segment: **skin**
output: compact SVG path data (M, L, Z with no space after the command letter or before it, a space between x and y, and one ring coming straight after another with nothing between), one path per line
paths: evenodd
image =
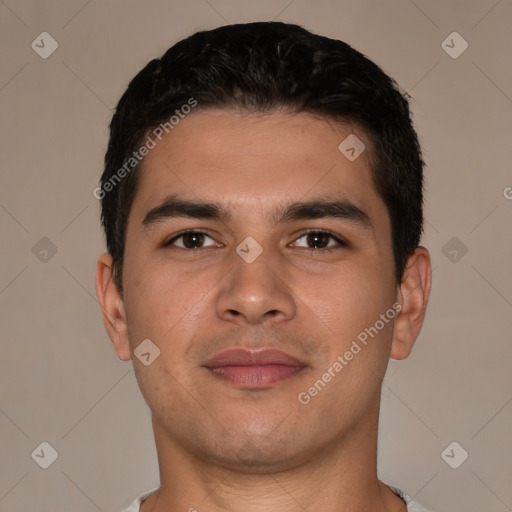
M197 511L297 512L306 510L405 512L406 504L376 478L377 431L382 380L390 358L406 359L421 329L431 285L430 257L426 248L418 247L410 257L401 285L395 283L390 220L384 203L375 190L370 171L371 141L359 127L327 121L311 115L276 112L258 115L222 110L200 110L187 116L146 156L140 182L128 219L123 276L123 298L112 280L112 256L103 253L97 263L96 287L107 331L120 360L132 359L139 386L151 410L162 486L142 504L142 512ZM250 348L277 347L308 365L299 374L263 390L239 389L215 377L201 365L219 350L240 346ZM320 198L346 198L369 215L372 229L348 219L330 218L297 220L277 224L268 215L286 203ZM226 222L211 219L169 218L148 226L141 224L147 212L162 202L171 193L185 199L221 202L233 216ZM298 402L298 393L308 390L349 347L357 335L373 324L397 301L403 308L306 406ZM350 132L364 142L367 150L352 163L337 148ZM183 249L185 238L165 246L179 231L192 228L208 235L195 249ZM146 367L132 352L146 338L160 349L160 356ZM250 235L264 250L254 262L248 264L235 250ZM307 229L327 230L349 242L347 247L330 238L318 247L302 232Z

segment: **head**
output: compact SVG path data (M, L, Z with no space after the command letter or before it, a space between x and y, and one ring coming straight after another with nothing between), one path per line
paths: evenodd
M160 58L152 60L132 81L115 109L99 194L108 252L99 259L96 285L108 331L119 357L127 361L146 338L159 356L147 366L134 359L137 378L161 437L167 436L182 448L227 465L256 465L261 471L297 464L367 418L377 419L380 385L390 356L400 360L408 355L421 327L430 288L429 252L418 246L422 229L423 160L405 96L379 67L344 42L315 35L298 26L271 22L227 26L199 33L177 43ZM207 367L216 353L235 347L250 349L277 348L293 356L301 364L298 374L262 389L227 384ZM352 161L339 147L351 135L365 149ZM323 424L328 413L331 421L329 429ZM254 254L254 258L244 259L242 252ZM341 406L335 413L329 412L335 403Z
M116 284L122 293L122 274L127 220L137 189L137 182L143 162L132 156L140 150L148 136L158 142L158 137L174 128L184 112L211 108L236 109L249 113L262 113L278 110L311 113L330 120L352 123L362 128L372 141L371 168L375 188L385 204L391 221L396 283L400 282L409 256L418 245L422 234L423 161L416 133L413 127L407 99L399 90L397 84L374 63L344 42L313 34L298 26L276 22L264 22L226 26L194 34L171 47L161 58L153 59L132 81L119 102L110 127L111 133L101 184L102 223L106 234L107 249L113 258ZM128 170L120 180L115 176L122 167ZM167 123L165 129L152 133L163 123Z

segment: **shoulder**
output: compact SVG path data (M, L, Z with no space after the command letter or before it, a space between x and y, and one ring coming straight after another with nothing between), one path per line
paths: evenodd
M430 512L415 501L414 501L412 497L402 490L396 487L386 484L388 488L392 490L395 494L404 500L407 505L407 512Z
M138 512L140 511L140 507L144 500L150 496L157 488L154 488L139 495L130 506L122 511L123 512Z

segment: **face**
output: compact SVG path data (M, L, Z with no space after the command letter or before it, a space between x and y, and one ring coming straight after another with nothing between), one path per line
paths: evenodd
M133 352L145 340L151 340L150 364L146 365L133 355L136 378L153 415L154 427L173 444L197 456L227 467L269 471L300 463L336 441L375 412L391 348L395 312L392 306L401 296L395 282L390 222L387 210L372 181L369 163L371 140L357 127L332 123L306 114L275 113L258 115L213 110L195 112L180 122L146 157L138 188L128 220L123 271L124 299L121 312L127 328L116 344L119 355ZM352 162L337 147L351 132L365 144L366 150Z

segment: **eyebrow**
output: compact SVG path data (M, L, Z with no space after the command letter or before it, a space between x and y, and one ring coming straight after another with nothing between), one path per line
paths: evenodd
M270 215L271 222L279 224L296 220L307 220L327 218L335 218L349 221L365 229L374 229L368 214L347 199L333 200L322 198L306 201L302 201L286 204ZM170 195L161 204L151 209L145 216L142 222L142 229L146 229L158 223L174 218L189 218L203 220L214 220L227 223L231 220L232 215L221 203L196 200L181 199L175 195Z

